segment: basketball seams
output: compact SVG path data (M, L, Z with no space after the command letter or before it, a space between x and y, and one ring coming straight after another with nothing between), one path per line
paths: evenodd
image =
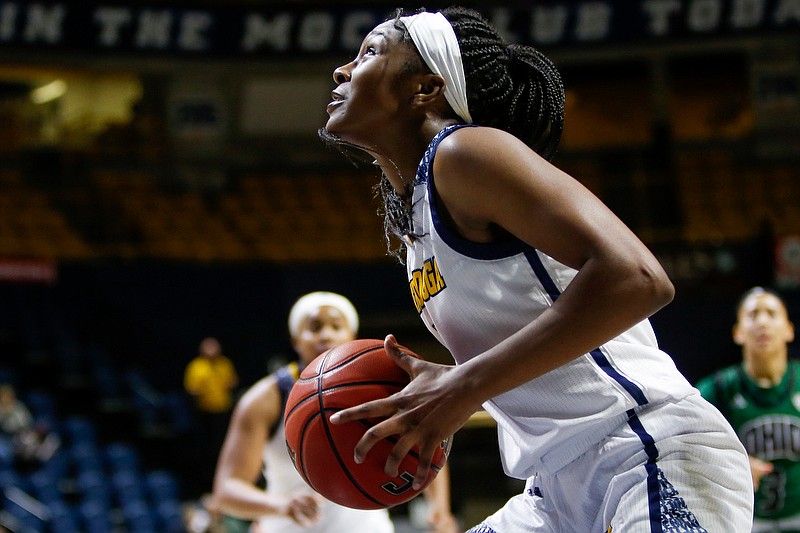
M330 393L339 389L355 388L359 387L372 386L397 387L397 390L391 393L392 394L401 390L407 385L407 382L386 381L380 380L373 380L369 381L355 381L347 383L339 383L325 387L318 388L318 394Z
M321 420L325 434L334 455L342 471L352 484L363 496L377 505L383 508L389 507L391 505L377 499L371 495L363 488L358 480L351 473L340 453L337 445L330 430L328 416L322 416ZM321 413L325 414L324 408Z
M317 366L321 368L321 372L311 375L301 375L296 382L310 382L318 379L322 379L325 375L334 372L347 365L359 358L374 352L383 350L383 344L379 344L365 349L355 353L351 354L345 359L338 360L329 367L327 366L328 360L335 351L335 348L329 350L325 353L323 361ZM309 366L305 368L311 368L311 364Z
M297 452L297 457L299 460L300 465L299 472L305 481L313 488L314 488L307 474L304 458L305 438L306 432L313 421L323 413L317 413L309 418L304 425L300 435L299 444ZM296 466L299 461L295 461Z
M360 484L354 477L345 463L341 455L335 440L333 438L329 425L328 416L323 416L326 412L323 395L325 391L323 387L324 376L330 369L327 368L327 364L334 350L332 349L326 352L319 368L323 369L321 373L317 375L317 394L319 414L323 415L320 419L324 432L332 451L341 470L350 481L354 487L367 499L382 507L387 507L387 505L368 494ZM349 363L349 362L375 350L375 346L369 349L364 351L357 352L353 357L349 357L346 361L341 362L336 366L341 366Z
M353 361L374 352L379 352L384 350L384 346L382 344L379 346L374 346L359 352L350 355L346 358L338 361L329 367L325 366L323 372L317 376L319 377L323 377L327 374L335 371L341 367L348 365ZM336 349L328 351L332 352Z
M307 402L316 400L317 393L312 392L307 396L302 398L296 399L293 398L293 405L290 410L286 411L284 415L284 420L288 420L294 412L303 407Z
M312 489L333 501L349 507L364 509L387 508L400 504L419 494L422 490L412 490L410 476L419 461L419 450L411 449L402 464L403 474L393 478L387 477L373 457L368 464L356 465L350 456L355 438L381 421L377 419L361 420L338 427L330 423L329 419L332 414L356 404L395 394L408 385L410 377L394 363L385 351L383 340L362 340L349 343L328 350L307 366L295 384L289 396L284 416L288 448L293 456L291 441L297 450L294 463L301 476ZM426 485L441 471L447 460L447 450L442 454L437 450ZM397 435L382 439L381 454L385 454L400 441Z

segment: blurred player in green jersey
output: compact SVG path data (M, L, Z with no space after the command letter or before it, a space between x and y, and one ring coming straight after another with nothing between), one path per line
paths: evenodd
M776 292L760 287L754 287L744 293L739 303L736 322L733 328L733 339L742 349L743 363L722 369L698 382L697 387L705 398L718 407L731 423L749 454L755 492L755 508L754 533L800 532L800 363L788 358L788 344L794 340L794 325L790 320L785 302Z

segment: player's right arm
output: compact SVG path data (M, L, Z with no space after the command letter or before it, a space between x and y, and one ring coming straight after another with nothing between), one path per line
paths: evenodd
M301 495L292 497L266 492L256 485L262 466L262 453L271 428L281 420L281 397L277 382L272 375L256 383L239 400L233 412L227 434L219 457L215 475L212 497L213 504L220 513L248 520L256 520L262 516L270 514L285 515L301 525L310 525L316 521L319 507L316 498L311 495Z
M426 478L432 458L441 441L456 432L486 401L564 366L628 330L666 305L674 296L674 287L656 257L622 221L580 182L555 167L510 134L493 128L476 127L457 130L440 142L432 167L436 177L437 207L449 228L474 243L508 242L510 236L578 272L549 307L514 334L457 366L438 365L407 356L387 338L387 354L413 377L409 385L389 397L337 412L330 421L342 424L356 419L383 418L367 431L354 450L354 460L362 462L373 444L390 435L400 435L387 460L385 472L392 475L408 451L417 445L419 460L413 487L419 488Z
M772 463L748 455L751 472L753 480L753 485L754 491L758 490L761 480L764 476L773 472L774 471L774 467Z

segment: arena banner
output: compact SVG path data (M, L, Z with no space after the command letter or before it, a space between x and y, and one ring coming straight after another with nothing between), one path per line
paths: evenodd
M214 56L247 58L310 57L326 54L354 54L365 33L388 16L390 8L373 4L317 6L285 5L210 7L204 5L121 2L30 0L0 0L0 49L64 50L77 52L146 55ZM800 0L545 0L502 4L478 9L497 25L509 41L535 45L542 48L661 42L674 39L701 38L795 31L800 27ZM425 7L432 9L435 3L425 2Z
M52 261L43 259L29 259L5 257L0 256L0 283L4 282L17 283L52 284L56 282L58 277L58 272L56 264Z

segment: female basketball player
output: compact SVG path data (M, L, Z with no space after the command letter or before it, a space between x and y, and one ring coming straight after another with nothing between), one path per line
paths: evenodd
M797 401L800 390L800 363L790 356L789 346L795 339L795 328L789 317L787 304L779 293L767 288L757 286L749 289L740 297L736 310L736 320L732 329L733 341L741 347L742 362L723 368L700 380L696 385L701 394L719 409L732 424L748 452L755 494L753 533L788 533L800 531L800 460L797 456L795 439L782 437L797 434L800 417L800 406Z
M294 468L286 448L282 419L285 400L303 367L321 353L355 338L359 323L357 312L349 300L338 294L327 292L313 292L302 297L291 307L288 322L292 343L299 357L299 363L293 363L258 381L240 399L235 409L217 467L212 500L221 513L256 521L259 533L339 533L345 531L357 533L392 533L394 527L386 510L367 511L346 508L315 495ZM456 522L450 511L448 473L436 478L426 492L435 533L456 533ZM267 483L266 492L256 486L262 466Z
M509 475L527 480L526 489L471 532L749 532L753 498L746 455L728 423L691 386L659 347L647 318L671 300L674 289L656 259L627 227L580 183L548 162L558 145L563 124L564 89L553 63L533 48L507 44L483 18L467 9L449 8L439 13L422 12L381 23L366 36L354 60L333 70L335 84L322 138L343 147L361 149L381 167L387 234L402 238L411 293L423 322L454 356L455 367L417 360L401 352L393 336L386 337L386 348L414 380L396 395L339 412L333 419L341 422L374 417L386 417L366 433L353 453L361 462L375 442L390 435L399 436L385 470L393 475L401 458L418 444L421 458L416 481L425 479L431 456L441 440L456 432L481 405L496 419L504 467Z

